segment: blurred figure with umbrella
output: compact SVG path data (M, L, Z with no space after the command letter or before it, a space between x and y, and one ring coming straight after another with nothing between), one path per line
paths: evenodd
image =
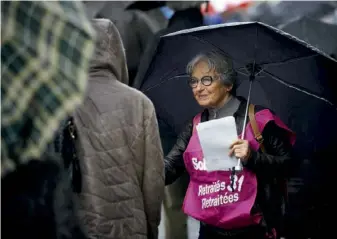
M321 50L331 56L337 56L337 25L330 24L326 23L304 16L282 25L278 28L300 39Z
M326 202L322 203L319 197L313 192L318 191L320 186L316 181L329 182L327 175L327 165L317 162L318 153L316 152L312 156L312 160L306 162L301 165L301 177L291 178L289 185L289 195L291 208L288 212L287 217L287 224L286 228L287 238L301 238L305 236L312 237L324 228L325 223L320 222L324 217L316 215L327 210L325 209L320 209L325 207ZM325 23L306 16L295 19L283 25L279 26L280 29L300 39L321 50L332 57L336 59L337 49L337 26L332 24ZM305 171L309 171L316 172L311 174L306 173ZM329 154L323 151L319 154ZM302 203L304 199L306 203Z
M157 32L167 26L167 21L161 12L159 8L165 5L165 1L96 1L87 1L86 4L88 14L93 18L106 18L111 20L115 24L121 35L126 52L127 62L129 77L129 83L131 86L137 73L138 67L140 63L140 59L149 41L154 35Z
M336 142L337 100L336 96L337 86L334 78L337 74L337 62L319 50L282 32L277 29L261 23L235 23L196 28L167 35L161 38L157 51L145 75L140 89L153 101L156 108L158 117L164 119L178 134L183 128L184 122L191 119L203 109L193 99L190 88L183 79L187 79L185 67L191 59L201 51L211 51L215 49L221 52L231 60L237 76L237 96L247 97L247 101L270 109L298 135L294 149L296 156L296 162L306 160L313 160L314 155L332 151ZM320 164L326 167L332 162L320 160ZM297 167L290 168L287 174L296 173ZM316 184L321 185L325 182L318 178ZM181 167L182 171L185 167L180 157ZM204 87L198 78L198 87ZM310 175L315 171L305 171ZM182 140L186 145L189 140Z
M336 1L256 1L254 5L249 9L247 13L251 21L259 21L268 24L272 26L278 26L287 22L290 20L305 16L315 19L319 19L334 12L337 6Z

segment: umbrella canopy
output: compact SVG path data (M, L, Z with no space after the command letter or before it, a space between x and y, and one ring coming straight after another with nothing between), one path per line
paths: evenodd
M297 139L296 148L307 155L318 148L323 147L335 140L337 113L337 86L335 78L337 74L337 62L323 53L286 33L264 24L251 22L247 23L225 24L214 26L210 26L181 31L167 35L161 38L159 45L145 76L143 83L140 88L154 103L159 119L165 121L178 133L186 121L190 119L201 110L193 98L191 90L186 81L185 68L189 60L202 51L215 50L220 50L232 59L239 76L237 94L246 98L250 87L249 78L255 78L252 88L251 102L270 108L292 129L297 133Z
M305 41L319 49L330 55L337 55L337 25L329 24L316 20L312 19L308 17L301 17L297 19L279 27L280 29L297 37L300 39Z

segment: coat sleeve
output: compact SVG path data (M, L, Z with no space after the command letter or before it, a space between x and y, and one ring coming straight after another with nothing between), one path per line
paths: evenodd
M288 139L287 135L287 131L279 127L271 120L265 127L262 133L264 140L265 152L261 152L261 150L255 151L252 152L251 156L243 165L255 172L257 174L262 175L267 177L284 176L291 162L292 156L292 146Z
M177 140L175 144L172 149L165 158L165 185L168 185L172 183L182 175L186 169L185 170L185 166L183 158L183 154L185 151L192 135L193 124L191 120L185 127L182 132L178 135Z
M145 212L147 217L148 229L148 238L158 238L158 228L160 221L161 209L161 205L163 200L164 194L164 170L163 153L159 134L158 125L156 117L154 108L151 102L148 100L146 104L144 124L145 149L144 162L144 170L142 190L143 194Z

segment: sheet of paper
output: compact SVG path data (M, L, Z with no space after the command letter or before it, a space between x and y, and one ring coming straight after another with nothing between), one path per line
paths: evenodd
M237 139L238 139L236 127L235 120L233 116L232 116L222 118L208 121L207 122L199 123L196 127L203 152L204 156L204 160L207 171L226 171L230 170L234 167L238 167L238 159L234 156L228 156L230 149L230 145Z

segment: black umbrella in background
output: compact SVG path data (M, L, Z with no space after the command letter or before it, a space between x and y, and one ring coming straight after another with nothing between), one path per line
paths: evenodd
M166 5L166 1L135 1L129 5L126 9L129 10L135 9L145 11L151 10L152 9L161 7Z
M326 23L307 17L301 17L278 27L282 30L300 39L321 50L330 55L337 55L337 25L330 24Z
M126 1L123 3L126 7L125 10L135 10L148 11L155 8L159 8L164 6L168 6L174 10L178 10L185 9L191 7L199 6L202 3L207 1Z
M257 2L257 4L248 10L248 16L251 20L256 21L262 22L268 24L272 26L278 26L293 19L303 16L307 16L317 20L327 14L332 13L336 9L337 5L335 1L263 1L261 2Z

